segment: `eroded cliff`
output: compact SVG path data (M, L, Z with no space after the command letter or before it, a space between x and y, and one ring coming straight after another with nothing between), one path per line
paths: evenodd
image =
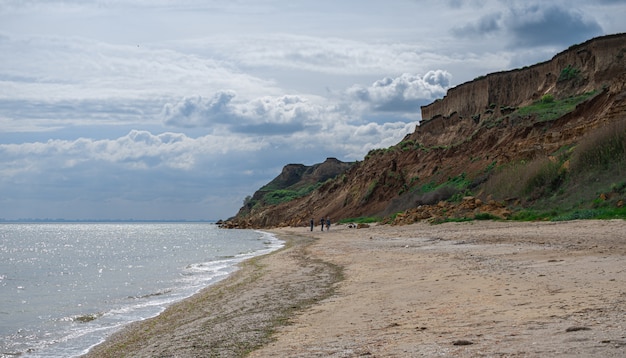
M241 210L237 216L229 220L230 225L236 227L260 227L294 225L307 225L309 218L330 217L334 220L366 216L383 216L404 211L426 210L427 206L440 206L440 211L451 211L459 209L476 210L476 206L482 206L498 215L506 215L505 203L485 199L485 204L479 200L450 206L441 202L442 196L454 194L455 179L463 183L463 189L488 199L489 195L481 186L491 174L494 168L510 163L552 156L562 148L569 148L597 128L626 119L626 33L597 38L572 47L546 62L515 70L490 74L450 89L445 97L422 108L422 120L413 132L392 148L371 151L365 158L306 196L275 205L260 206L253 210ZM532 111L534 105L542 102L558 104L555 114ZM450 193L443 190L426 192L420 188L438 185L450 181ZM412 216L420 220L422 214Z

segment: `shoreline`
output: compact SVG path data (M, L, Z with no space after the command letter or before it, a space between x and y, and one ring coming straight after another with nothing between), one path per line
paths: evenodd
M270 357L274 356L325 357L369 356L390 357L428 356L436 355L460 357L489 356L591 356L620 357L626 355L626 271L624 264L626 253L626 221L527 222L480 221L434 225L421 223L404 226L375 225L365 229L350 229L343 225L334 225L330 231L310 231L305 226L267 230L286 242L284 249L246 261L232 276L163 312L160 316L127 327L90 352L87 357L131 356L135 357L172 356Z
M331 294L335 283L341 275L338 267L307 257L306 249L313 243L314 238L273 233L279 239L284 241L284 246L278 250L246 260L239 265L239 269L224 279L203 289L194 295L170 306L157 316L129 324L110 336L103 342L93 347L81 357L144 357L167 356L190 357L203 356L240 357L269 342L276 326L286 322L293 311L307 307ZM289 268L291 272L283 273L284 268Z

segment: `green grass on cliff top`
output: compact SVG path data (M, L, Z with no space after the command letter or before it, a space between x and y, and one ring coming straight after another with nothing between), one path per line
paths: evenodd
M536 116L539 121L547 121L554 120L574 110L577 105L591 98L596 95L599 91L591 91L578 96L574 96L559 100L555 100L552 95L546 95L542 97L542 99L528 106L519 108L515 113L519 116L525 117L526 116Z

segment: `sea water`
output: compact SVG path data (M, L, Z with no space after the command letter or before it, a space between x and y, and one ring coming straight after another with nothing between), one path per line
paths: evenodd
M249 230L225 230L209 223L2 223L0 227L0 357L69 357L81 355L126 324L158 315L170 304L190 296L207 286L218 281L234 271L237 264L248 258L275 250L281 246L281 242L268 233Z

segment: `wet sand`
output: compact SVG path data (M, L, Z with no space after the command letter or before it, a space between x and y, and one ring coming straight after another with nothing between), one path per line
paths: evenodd
M237 357L417 357L422 356L479 357L622 357L626 355L626 220L606 221L537 222L531 223L482 221L436 225L422 223L405 226L376 226L353 230L344 225L333 226L330 231L309 231L307 227L270 230L289 242L285 249L247 262L242 269L228 279L187 300L173 306L158 317L135 324L123 330L92 351L93 357Z

